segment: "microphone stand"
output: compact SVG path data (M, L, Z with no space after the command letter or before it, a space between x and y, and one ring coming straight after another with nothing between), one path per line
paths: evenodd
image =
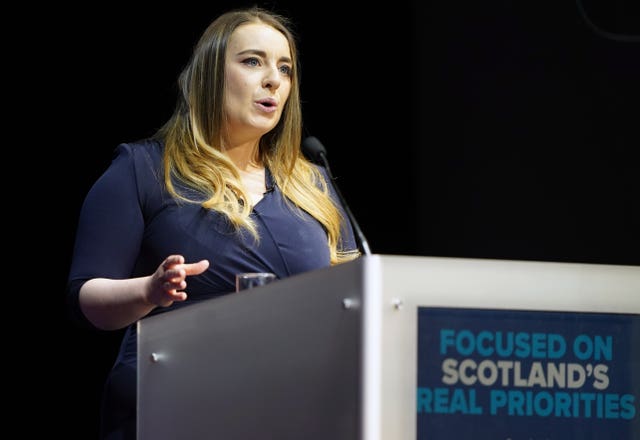
M320 159L326 169L333 186L345 210L345 211L351 222L355 233L355 238L358 246L364 254L368 256L371 255L371 251L368 242L363 233L359 225L351 211L337 184L335 183L335 179L331 171L328 160L324 151L320 151L317 155Z

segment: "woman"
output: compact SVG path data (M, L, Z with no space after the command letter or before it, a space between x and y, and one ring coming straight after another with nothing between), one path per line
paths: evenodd
M97 329L112 330L126 328L121 347L104 389L101 438L135 438L136 406L136 346L135 323L139 319L234 291L235 274L241 272L272 272L281 278L351 260L359 255L349 223L328 182L327 172L304 159L300 151L302 125L295 40L284 17L256 7L225 13L212 22L201 37L186 68L179 77L180 94L174 114L153 138L119 145L112 163L87 194L80 216L68 286L70 302L80 320Z

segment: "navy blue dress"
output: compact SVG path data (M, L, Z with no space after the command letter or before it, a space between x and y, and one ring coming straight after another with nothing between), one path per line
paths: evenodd
M257 225L260 240L257 244L250 234L237 234L224 216L193 203L176 201L165 189L162 160L163 144L151 139L119 145L111 164L89 191L81 210L69 278L68 294L75 316L90 326L80 312L77 299L80 288L88 279L97 278L123 279L151 275L166 257L172 254L181 254L189 264L207 258L211 264L203 274L187 277L188 299L165 308L155 308L150 315L161 313L235 291L235 274L241 272L272 272L281 278L329 266L329 256L326 233L322 225L305 212L295 209L287 201L266 170L266 192L251 214ZM106 384L103 399L103 430L114 432L111 437L105 432L102 439L135 438L136 372L137 341L134 324L126 329L118 355ZM351 226L344 215L346 221L341 249L348 250L356 248ZM328 182L324 168L320 167Z

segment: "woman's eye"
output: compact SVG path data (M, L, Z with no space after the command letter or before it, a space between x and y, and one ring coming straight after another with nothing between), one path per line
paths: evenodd
M287 65L284 65L279 68L282 73L288 76L290 76L292 71L291 67Z
M259 64L259 60L256 58L248 58L244 60L243 63L250 66L258 66Z

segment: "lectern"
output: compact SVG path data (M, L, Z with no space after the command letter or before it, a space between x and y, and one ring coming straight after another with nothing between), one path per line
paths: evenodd
M480 438L491 439L640 439L640 267L611 265L386 255L370 255L342 265L297 275L257 288L201 302L170 313L148 317L138 322L138 440L182 439L427 440Z

